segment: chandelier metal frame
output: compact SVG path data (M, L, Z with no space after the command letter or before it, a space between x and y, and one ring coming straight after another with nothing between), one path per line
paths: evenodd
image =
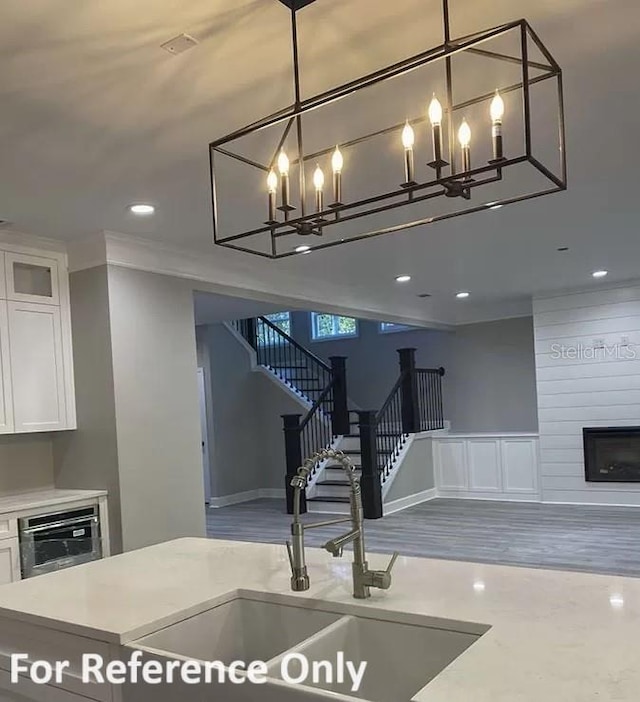
M278 0L290 9L294 98L292 105L209 143L214 244L273 259L298 255L301 248L278 251L277 242L281 237L308 236L309 246L302 248L315 251L437 222L563 191L567 189L567 166L565 146L565 118L562 69L525 18L468 35L452 39L448 0L442 0L443 43L416 55L306 99L301 97L301 90L297 12L317 0ZM445 70L446 104L443 111L448 133L447 150L451 163L441 159L430 162L435 176L427 182L408 181L394 190L353 202L336 201L326 206L321 198L310 211L307 201L308 178L304 166L332 153L336 145L313 153L305 154L303 117L311 111L376 84L405 74L427 64L444 60ZM518 82L499 88L502 94L522 90L524 153L510 158L501 157L464 170L457 170L454 155L456 151L454 117L461 110L491 99L493 93L480 95L467 101L454 104L453 93L452 58L461 51L521 66L521 77ZM299 213L286 203L276 208L281 214L273 216L256 228L226 236L220 231L217 192L216 153L231 158L262 172L265 178L276 166L281 148L291 133L294 138L298 152L291 165L304 164L299 169ZM394 209L441 196L460 198L471 203L464 209L425 217L398 225L376 228L343 239L322 241L323 232L333 225ZM555 173L534 156L532 140L532 85L548 80L556 83L559 162L559 174ZM525 162L530 163L549 183L541 189L489 203L471 204L472 192L483 185L503 180L506 169ZM269 163L261 163L233 151L232 142L279 124L283 126L282 136ZM519 32L520 56L488 50L484 44L509 32ZM351 147L363 141L402 129L402 123L341 143L341 147ZM269 238L270 244L262 251L247 247L242 240L259 235ZM544 60L531 60L529 41L536 47ZM428 121L426 117L411 124Z

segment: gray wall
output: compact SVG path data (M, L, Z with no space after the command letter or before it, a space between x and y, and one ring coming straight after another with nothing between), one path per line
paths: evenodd
M51 434L43 434L13 435L0 436L0 495L48 488L54 486L54 473Z
M110 316L123 542L123 549L128 550L184 536L205 536L205 526L203 479L192 286L185 280L110 265L108 272Z
M384 500L385 504L395 500L414 495L435 488L435 482L432 448L432 439L424 437L414 439L406 454L404 461Z
M261 372L253 372L249 352L223 324L214 324L197 327L198 357L209 379L211 404L208 408L211 487L212 497L221 497L263 488L283 489L285 469L284 443L281 414L305 412L300 404Z
M445 418L451 420L453 431L537 431L537 406L532 317L526 317L457 327L455 331L419 330L382 334L378 332L378 322L359 321L359 337L345 340L311 342L308 313L293 313L293 336L326 361L332 354L348 356L349 396L363 409L378 409L398 376L398 356L395 350L404 347L415 347L418 367L445 367L447 373L443 379L443 398Z
M108 489L112 549L116 552L122 550L122 536L120 512L120 491L112 366L108 279L106 265L70 274L71 313L78 430L71 432L61 432L53 435L53 448L56 486L61 488L84 489Z
M455 431L471 432L494 431L538 431L533 323L531 316L480 324L467 325L456 328L450 349L450 360L442 363L447 369L444 387L447 409Z
M111 266L103 266L71 274L72 322L79 430L54 436L55 483L59 487L108 489L114 551L128 550L183 536L205 535L204 502L192 290L188 281Z

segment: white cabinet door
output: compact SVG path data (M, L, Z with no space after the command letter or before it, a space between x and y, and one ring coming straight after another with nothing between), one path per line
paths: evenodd
M466 442L463 440L445 440L437 442L436 447L436 460L437 482L438 487L444 490L467 490L468 486L466 460Z
M18 538L1 540L0 543L0 585L7 584L21 579L20 569L19 546Z
M51 305L30 303L8 302L8 312L11 372L13 400L13 413L15 432L50 431L67 428L66 416L65 389L60 308Z
M501 483L500 444L499 439L469 439L468 446L469 489L473 491L486 492L500 492L502 488Z
M10 366L10 355L9 334L7 310L7 304L5 300L0 300L0 434L8 433L12 433L14 429L12 390Z
M0 299L6 299L7 297L5 259L5 252L0 251Z
M532 439L507 439L502 441L502 467L504 491L508 493L536 493L538 489L537 475L538 471L537 450L537 442Z
M5 252L5 266L7 299L17 301L32 302L56 305L60 305L58 270L58 261L52 258Z

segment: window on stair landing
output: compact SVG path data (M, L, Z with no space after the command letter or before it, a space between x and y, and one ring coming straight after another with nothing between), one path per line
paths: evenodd
M311 314L311 322L312 338L314 341L343 338L356 337L358 334L358 324L356 318L315 312Z
M285 339L275 330L269 326L258 320L256 331L257 335L257 341L260 346L270 346L284 343ZM271 323L287 335L291 335L291 313L287 311L264 315Z
M408 331L413 328L408 325L403 324L388 322L380 322L379 327L380 333L390 333L397 332Z

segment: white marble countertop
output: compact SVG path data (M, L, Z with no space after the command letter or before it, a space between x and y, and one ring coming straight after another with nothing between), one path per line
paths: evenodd
M640 638L637 621L640 614L640 579L496 566L461 562L399 557L394 573L391 591L375 591L366 606L491 625L491 629L441 673L415 699L421 702L539 702L543 700L570 702L637 700L640 681L637 649ZM197 539L182 539L0 588L0 615L113 642L126 642L209 608L223 595L238 588L289 593L289 568L283 546ZM352 603L349 558L336 561L318 549L307 549L312 589L292 596ZM389 556L371 554L371 567L385 567Z
M60 504L60 505L81 500L96 498L107 495L107 491L103 490L76 490L54 489L50 489L7 495L0 495L0 514L6 514L31 510Z

